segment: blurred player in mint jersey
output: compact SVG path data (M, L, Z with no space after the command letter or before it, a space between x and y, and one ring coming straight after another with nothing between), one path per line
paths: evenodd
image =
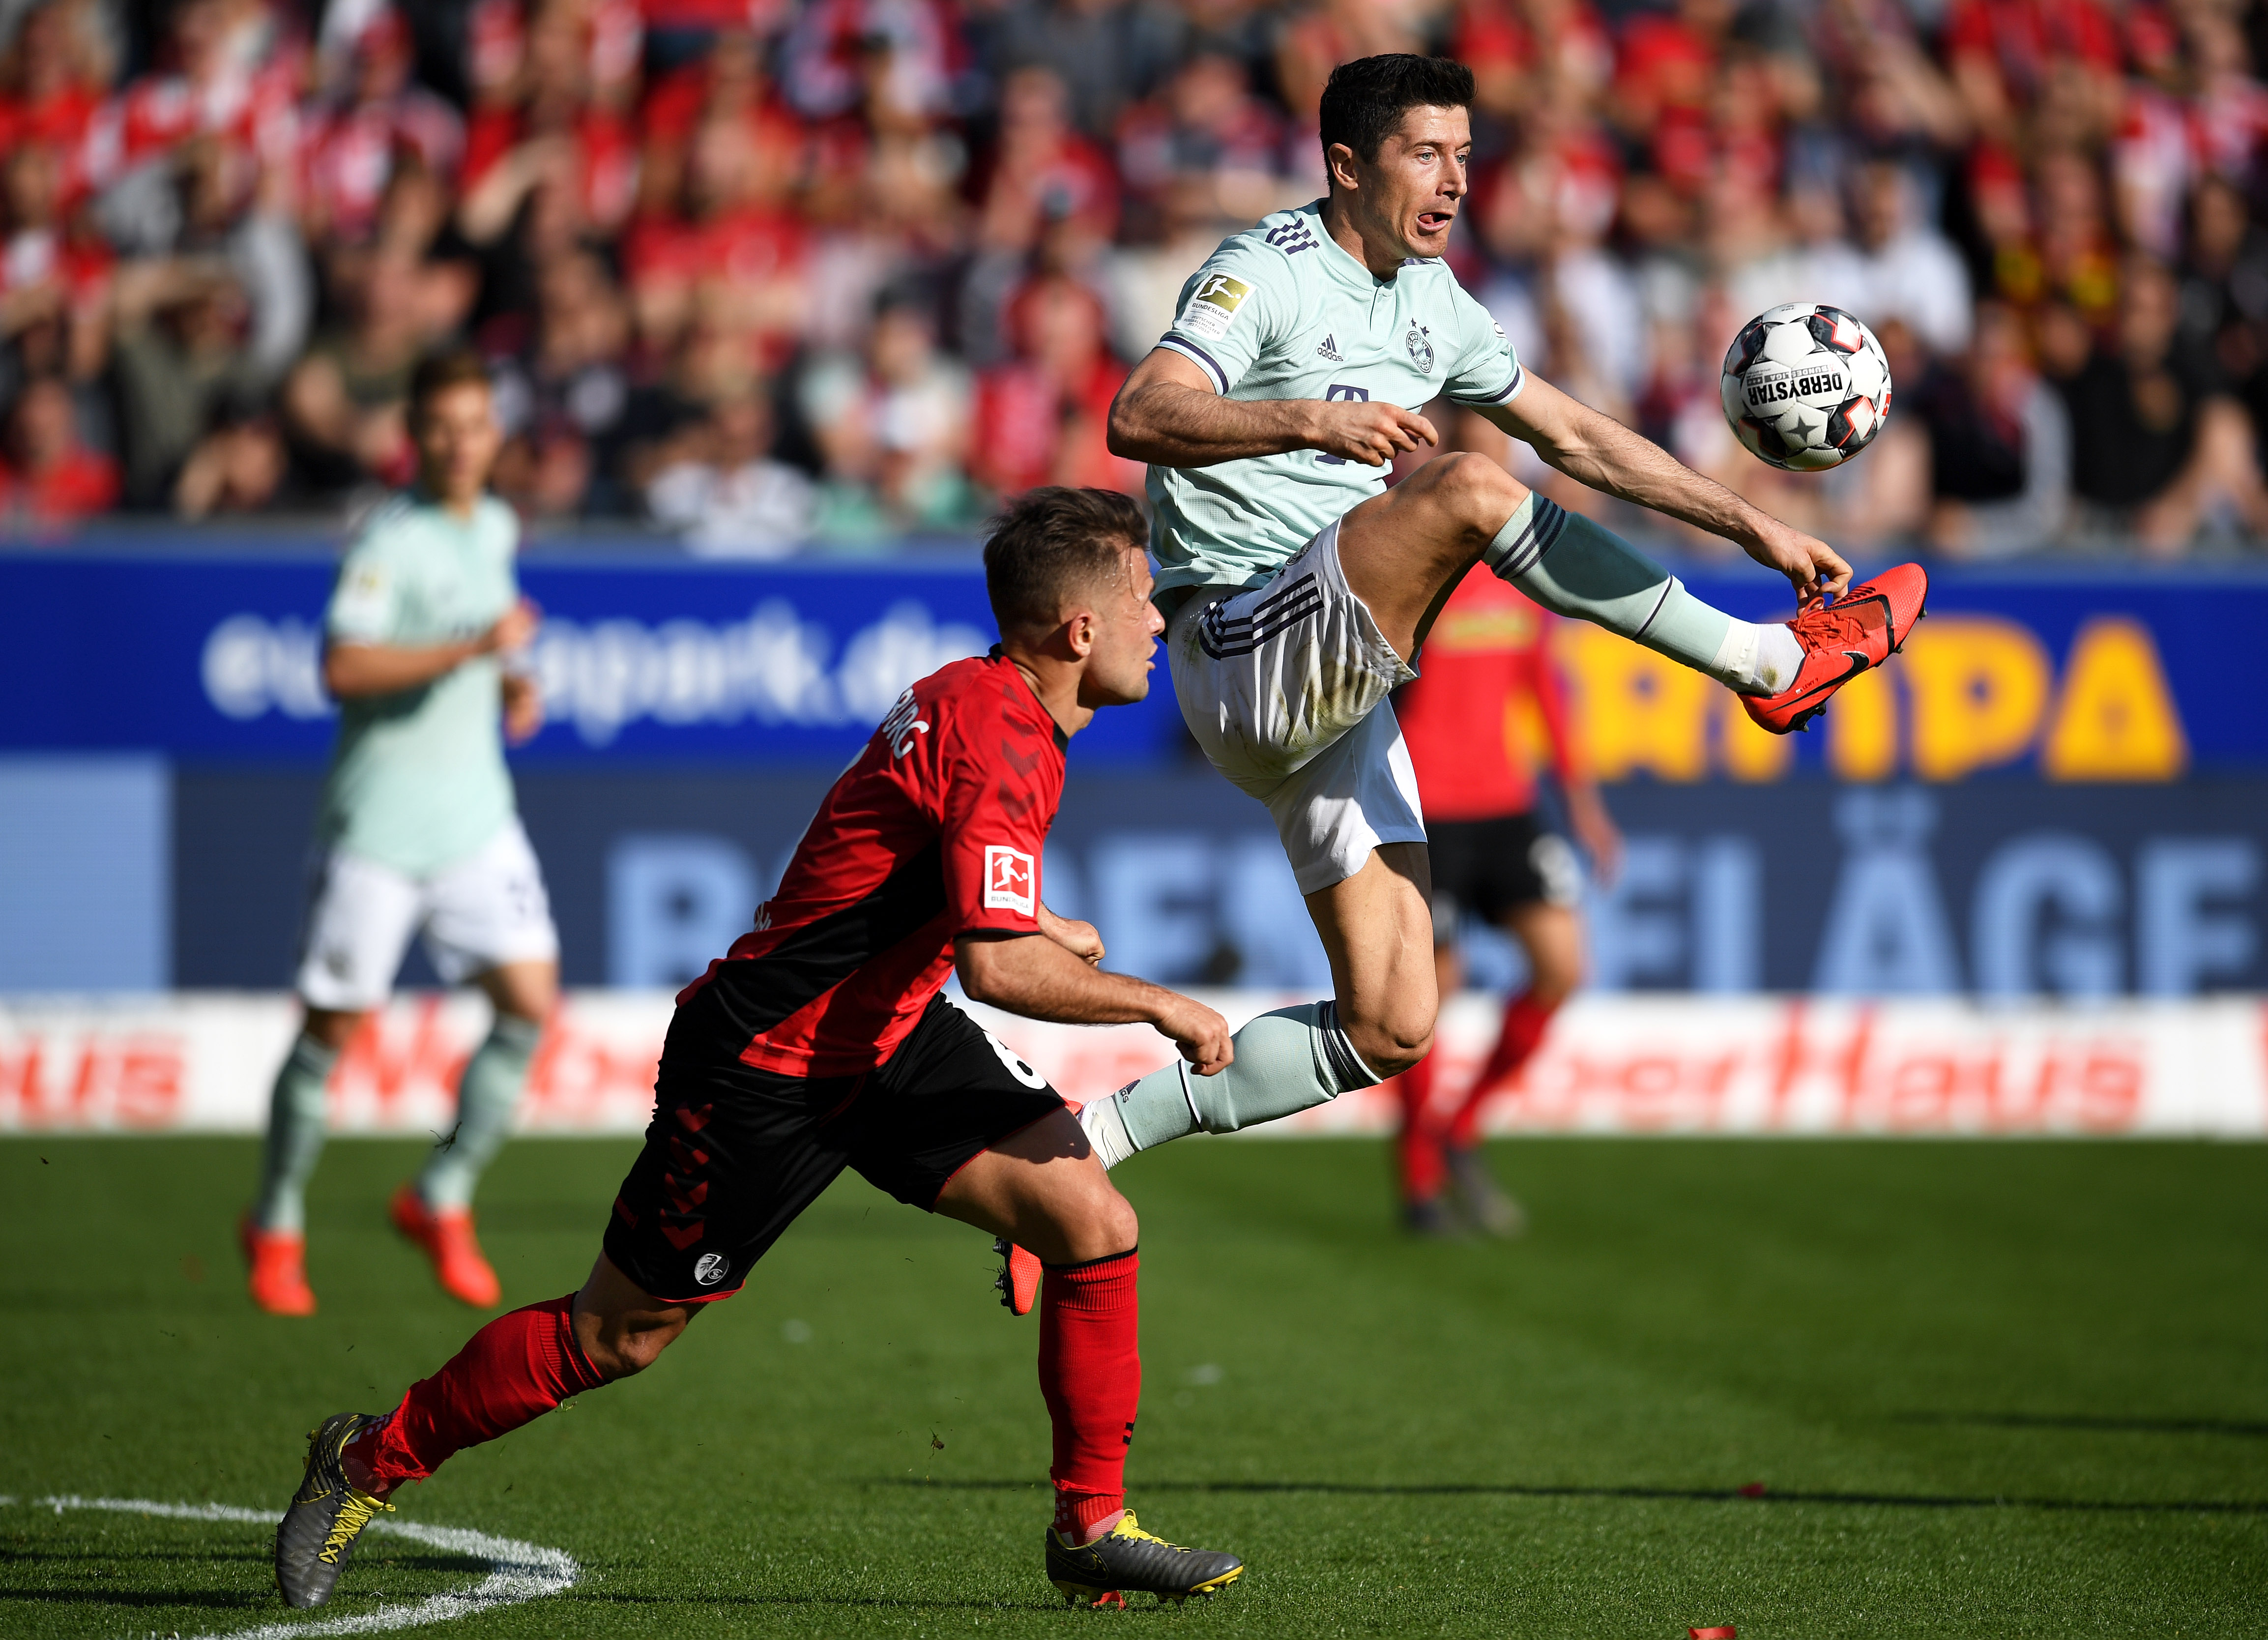
M1470 572L1450 595L1421 651L1422 675L1395 697L1395 705L1417 774L1432 862L1434 953L1440 995L1454 995L1465 979L1455 937L1467 914L1502 928L1528 957L1528 980L1505 1003L1496 1043L1476 1078L1462 1090L1436 1088L1436 1056L1425 1057L1395 1080L1403 1112L1397 1153L1404 1223L1416 1232L1444 1235L1460 1227L1447 1197L1452 1185L1465 1219L1494 1235L1516 1236L1525 1227L1522 1209L1491 1178L1478 1150L1478 1122L1485 1098L1520 1070L1542 1041L1554 1011L1581 981L1584 962L1578 904L1581 875L1571 844L1538 817L1529 745L1537 728L1563 799L1567 823L1602 876L1612 877L1622 842L1573 736L1548 641L1554 617L1493 574Z
M269 1312L305 1316L316 1307L305 1270L303 1193L325 1141L325 1089L342 1047L389 994L410 937L422 931L435 969L446 982L476 984L494 1004L494 1024L461 1073L456 1124L390 1205L394 1226L431 1256L444 1289L476 1307L497 1304L501 1287L475 1238L470 1204L477 1178L505 1139L542 1026L557 997L557 942L540 869L519 820L504 750L541 728L541 705L534 682L510 664L534 634L539 614L516 587L516 514L485 488L501 442L489 380L477 354L451 351L425 360L413 380L409 413L421 469L416 484L378 507L346 552L326 617L325 684L341 705L340 731L324 791L296 985L306 1022L276 1080L259 1196L242 1229L254 1301Z

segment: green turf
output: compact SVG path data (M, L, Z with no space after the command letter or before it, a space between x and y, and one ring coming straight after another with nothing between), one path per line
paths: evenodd
M1413 1245L1388 1230L1384 1162L1374 1144L1189 1142L1129 1164L1119 1178L1144 1215L1145 1406L1130 1475L1145 1524L1249 1560L1243 1583L1204 1609L1066 1614L1039 1574L1048 1435L1031 1368L1036 1319L1011 1320L991 1299L985 1243L846 1180L653 1371L468 1454L401 1498L405 1516L563 1548L585 1569L571 1593L423 1632L487 1636L1063 1632L1072 1625L1172 1624L1187 1634L1682 1636L1688 1624L1736 1622L1744 1640L1780 1636L2268 1634L2268 1149L2199 1144L1554 1141L1498 1148L1537 1224L1521 1245ZM470 1329L383 1224L383 1199L415 1155L404 1145L338 1143L327 1156L312 1206L316 1320L263 1319L244 1302L229 1229L254 1167L248 1142L29 1140L0 1143L0 1635L58 1636L222 1633L277 1619L262 1528L36 1508L51 1493L279 1506L297 1481L301 1431L332 1409L385 1407ZM509 1149L484 1189L484 1233L515 1302L557 1295L581 1277L628 1146L531 1141ZM476 1564L399 1540L371 1539L333 1610L350 1614L471 1581Z

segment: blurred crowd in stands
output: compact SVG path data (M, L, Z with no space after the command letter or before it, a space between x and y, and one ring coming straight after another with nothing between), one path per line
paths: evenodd
M1170 320L1180 284L1223 234L1322 191L1314 111L1332 64L1380 50L1448 53L1477 74L1474 183L1452 259L1539 373L1786 517L1838 540L1990 555L2047 546L2172 554L2268 538L2268 236L2261 230L2268 8L2237 0L0 0L0 510L11 534L57 537L92 513L339 515L411 471L402 393L421 352L465 336L492 359L509 440L497 487L530 521L635 520L712 553L855 552L908 535L965 533L1003 496L1048 481L1140 489L1141 470L1107 451L1104 417L1116 385ZM1820 478L1776 474L1738 449L1719 411L1719 361L1743 320L1790 299L1845 306L1881 335L1897 381L1890 427L1861 461ZM1548 474L1522 447L1505 457L1567 504L1615 507ZM1502 449L1491 428L1443 418L1452 442Z

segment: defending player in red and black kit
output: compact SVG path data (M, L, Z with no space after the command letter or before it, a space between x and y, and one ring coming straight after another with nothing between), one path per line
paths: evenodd
M1241 1573L1233 1555L1174 1547L1141 1531L1123 1501L1123 1468L1139 1401L1135 1218L1048 1082L939 994L956 970L969 996L1029 1016L1072 1023L1148 1023L1170 1038L1197 1075L1217 1074L1233 1054L1226 1021L1204 1005L1134 978L1101 971L1094 929L1053 916L1041 901L1042 847L1062 792L1066 742L1102 707L1144 698L1158 632L1141 515L1123 496L1051 488L1015 502L986 545L987 585L1003 640L990 655L949 665L909 689L824 801L756 926L681 994L659 1064L654 1120L609 1215L601 1255L581 1291L499 1317L388 1415L335 1414L312 1433L306 1479L277 1531L277 1583L293 1607L327 1600L361 1530L395 1486L431 1474L449 1455L527 1423L575 1394L648 1366L707 1304L733 1294L778 1236L847 1166L907 1204L958 1218L1037 1252L1045 1265L1038 1375L1054 1430L1055 1519L1046 1539L1046 1573L1069 1599L1095 1604L1119 1591L1211 1594Z
M1602 875L1610 877L1619 860L1620 837L1580 758L1547 642L1554 617L1506 583L1478 572L1468 573L1449 596L1425 644L1423 674L1394 698L1424 805L1432 876L1435 963L1440 994L1454 994L1463 980L1455 940L1460 914L1467 912L1500 927L1520 943L1528 961L1529 981L1506 1001L1496 1043L1472 1084L1448 1100L1438 1100L1431 1055L1396 1078L1403 1112L1398 1155L1404 1223L1419 1233L1441 1234L1456 1228L1444 1195L1452 1180L1466 1215L1481 1228L1503 1237L1520 1234L1525 1214L1489 1174L1477 1149L1477 1123L1484 1098L1520 1069L1541 1042L1553 1012L1580 981L1583 965L1578 863L1567 840L1539 822L1528 758L1513 742L1520 718L1533 705L1571 826Z

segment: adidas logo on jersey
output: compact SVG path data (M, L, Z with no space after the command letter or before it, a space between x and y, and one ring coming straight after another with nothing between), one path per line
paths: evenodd
M1332 362L1344 362L1342 356L1336 348L1335 336L1328 334L1317 349L1316 357Z

